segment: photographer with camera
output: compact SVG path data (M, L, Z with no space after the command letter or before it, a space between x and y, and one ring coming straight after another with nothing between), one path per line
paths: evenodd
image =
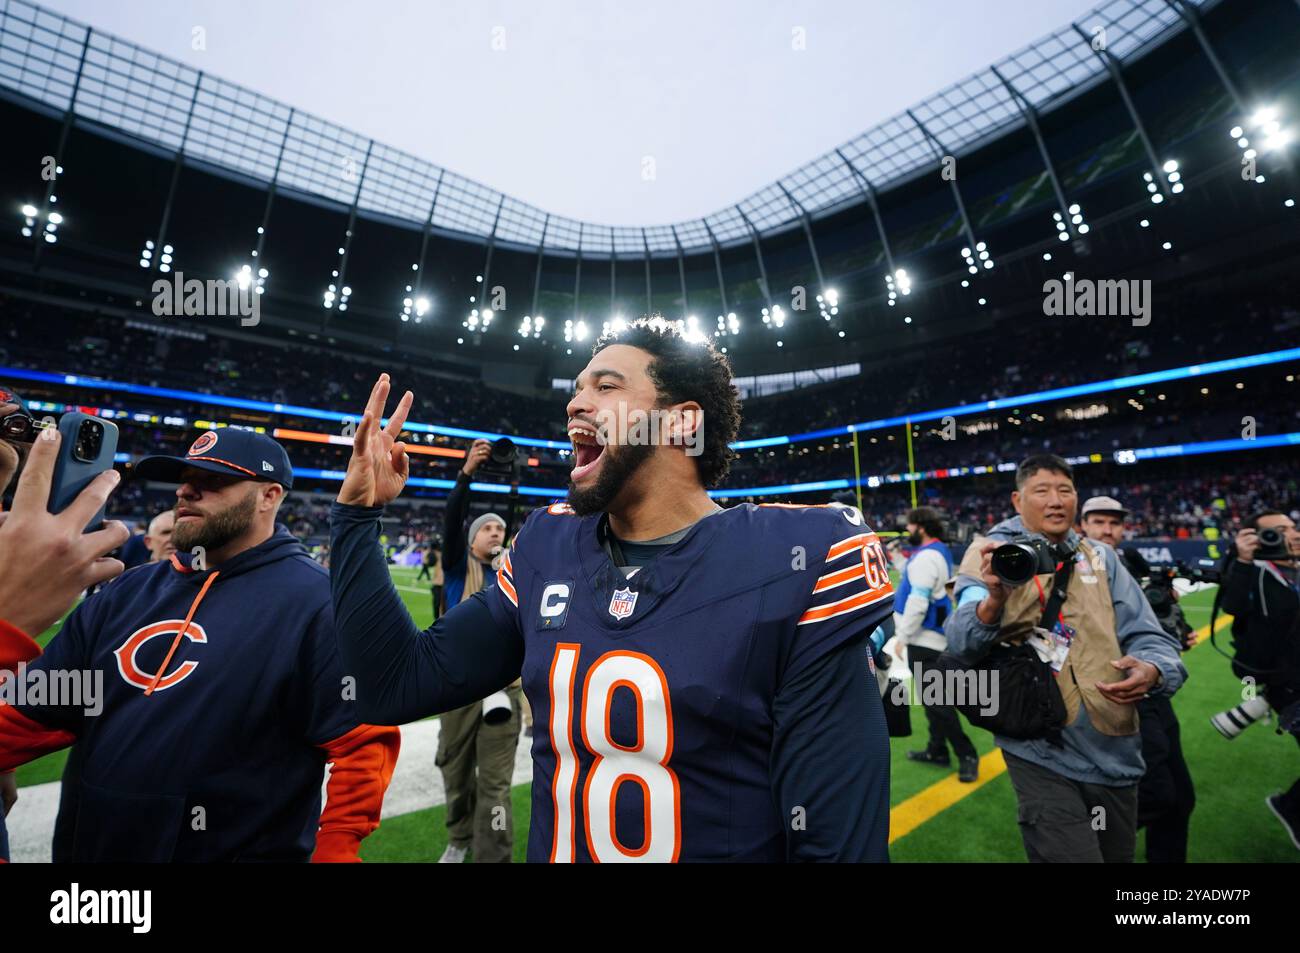
M1172 696L1186 677L1176 640L1159 625L1141 589L1111 548L1082 539L1073 527L1078 503L1071 465L1053 454L1034 454L1020 463L1011 500L1019 515L996 526L966 550L955 584L957 607L946 627L950 655L992 682L996 711L975 723L993 730L1017 795L1022 838L1030 862L1132 862L1136 844L1137 786L1145 770L1135 702L1148 695Z
M907 543L914 548L903 569L894 604L894 634L897 650L906 656L902 661L915 665L916 682L919 686L947 646L943 626L952 606L946 587L952 574L953 557L944 540L944 525L938 511L931 507L924 506L911 509L906 516ZM925 749L906 752L909 760L947 767L950 763L948 749L951 745L959 767L958 781L971 783L978 779L979 760L975 746L963 731L956 709L950 705L927 704L924 708L929 728L929 739Z
M446 792L448 841L440 863L463 863L472 846L474 863L510 863L513 852L513 822L510 796L521 717L520 681L516 680L505 691L442 714L436 762L442 773ZM439 615L492 584L493 560L500 557L507 535L506 521L493 512L476 517L464 532L470 501L470 487L474 474L493 454L494 447L486 439L475 440L446 503L442 568L444 604Z
M1194 785L1182 753L1180 724L1167 695L1140 699L1137 704L1145 771L1138 789L1138 827L1147 827L1146 852L1147 863L1186 863L1190 817L1195 805ZM1082 506L1081 525L1087 539L1111 545L1135 578L1148 581L1143 591L1162 626L1187 650L1192 632L1177 604L1177 593L1171 585L1176 569L1155 573L1136 549L1123 547L1125 522L1129 511L1112 497L1092 497Z
M1226 559L1216 608L1232 614L1233 672L1240 678L1253 678L1284 727L1300 742L1300 637L1300 575L1296 566L1300 551L1300 532L1291 518L1280 511L1267 510L1250 517L1234 540L1234 550ZM1266 805L1283 825L1293 843L1300 850L1300 779L1286 791L1266 797Z

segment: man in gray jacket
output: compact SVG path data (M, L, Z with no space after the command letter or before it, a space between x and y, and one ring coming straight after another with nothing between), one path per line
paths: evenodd
M999 641L1029 641L1051 665L1067 711L1067 724L1057 745L1045 739L1018 740L997 735L1018 800L1020 830L1031 862L1131 862L1136 849L1137 783L1145 772L1135 704L1140 698L1172 696L1186 678L1177 641L1160 626L1140 587L1108 545L1083 539L1073 529L1078 501L1070 465L1053 454L1037 454L1020 463L1011 500L1019 516L996 525L986 538L974 540L960 566L954 590L957 607L946 626L949 652L971 665ZM1009 586L992 571L991 558L996 547L1023 533L1047 541L1060 557L1054 572L1040 572L1024 585ZM1063 580L1066 594L1049 629L1040 624L1050 596Z

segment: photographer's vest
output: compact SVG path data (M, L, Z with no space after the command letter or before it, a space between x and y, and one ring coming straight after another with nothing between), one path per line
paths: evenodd
M1115 615L1102 552L1082 539L1060 614L1065 624L1076 631L1066 659L1056 680L1067 710L1067 725L1074 723L1082 703L1094 728L1106 736L1124 736L1138 733L1137 705L1116 703L1103 696L1095 685L1123 681L1127 676L1109 663L1122 657L1116 630ZM1037 575L1039 586L1031 582L1008 590L1009 595L1001 617L999 642L1021 642L1040 622L1046 598L1051 594L1052 574ZM976 579L981 578L982 545L999 541L977 536L967 549L958 572Z

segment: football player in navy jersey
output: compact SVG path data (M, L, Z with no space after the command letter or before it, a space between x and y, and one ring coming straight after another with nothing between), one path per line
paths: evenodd
M535 714L530 861L887 861L889 749L882 705L866 647L869 634L890 614L892 593L881 543L852 506L744 505L723 510L706 492L725 478L741 418L728 362L707 343L689 341L677 325L652 318L600 339L567 407L574 462L567 500L531 513L489 587L466 600L421 633L392 585L378 540L380 515L405 485L409 462L399 437L414 396L408 391L381 428L391 382L381 374L358 427L347 475L332 511L332 584L337 635L345 670L356 677L361 714L375 724L399 724L451 709L499 690L520 676Z

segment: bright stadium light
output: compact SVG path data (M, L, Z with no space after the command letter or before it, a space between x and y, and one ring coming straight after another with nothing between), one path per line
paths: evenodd
M21 210L23 215L29 218L33 218L38 214L38 210L32 204L24 204Z
M899 295L909 295L911 290L911 280L904 268L899 268L891 275L887 274L885 279L888 292L888 304L893 307L896 303Z
M839 305L839 298L837 290L833 289L826 289L822 294L817 295L817 300L821 317L826 321L831 321L833 317L838 315Z
M589 331L588 326L584 320L579 320L575 323L574 330L574 339L579 342L583 341L588 337Z

